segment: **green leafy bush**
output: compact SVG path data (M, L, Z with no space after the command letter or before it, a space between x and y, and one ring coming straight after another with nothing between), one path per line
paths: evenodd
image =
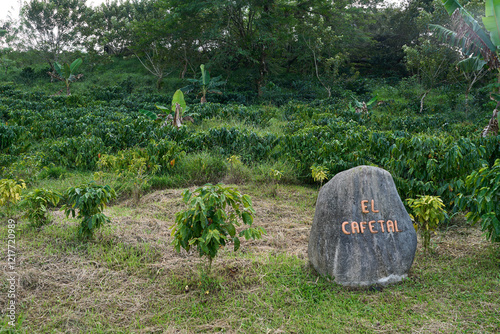
M15 205L21 198L22 189L26 189L26 183L22 180L6 179L2 179L0 182L0 206L5 206L7 210L7 213L10 213L10 209L11 205Z
M192 246L196 246L200 256L207 256L209 269L220 248L226 245L229 241L233 242L235 252L240 246L239 236L247 239L258 239L267 232L261 227L252 228L254 211L250 197L242 194L235 189L220 184L214 185L208 184L193 191L186 190L183 194L183 200L188 205L187 209L177 213L175 223L172 227L173 245L178 253L181 247L188 251ZM239 219L249 227L237 233L236 227L240 225Z
M93 233L102 225L110 221L110 219L101 212L112 199L116 198L116 192L108 185L104 186L98 185L92 182L75 187L71 187L66 191L67 203L63 208L67 217L71 216L81 220L78 232L78 236L84 239L90 239L93 237ZM78 215L76 215L76 210L78 210Z
M429 246L431 234L438 226L440 222L444 220L446 215L444 208L444 204L438 196L431 196L427 195L425 196L420 196L416 199L407 199L406 201L411 208L415 219L415 229L420 232L422 239L422 243L425 251L427 251Z
M22 204L25 209L25 216L32 225L36 227L40 227L50 222L49 213L48 209L50 205L55 206L58 204L61 197L61 195L57 192L43 188L39 189L36 189L32 191L25 196L23 196Z
M45 156L44 163L48 165L52 163L58 166L69 167L76 167L82 170L91 170L95 168L99 155L107 151L102 140L98 137L92 136L82 136L76 137L67 138L55 141L49 144L48 143L42 146L42 150L46 153Z
M464 187L464 193L459 194L456 200L456 204L460 210L471 210L466 214L466 218L474 224L481 221L481 228L486 234L487 238L493 242L500 242L500 159L497 159L491 168L486 166L478 170L471 173L466 179Z
M323 183L323 182L328 179L328 169L323 166L311 166L311 173L313 178L315 182L320 182L321 187Z

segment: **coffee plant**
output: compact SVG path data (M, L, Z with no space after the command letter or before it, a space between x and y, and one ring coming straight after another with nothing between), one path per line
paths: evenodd
M500 159L495 161L492 167L485 166L478 170L471 173L466 179L463 193L459 194L456 200L456 204L461 211L469 210L465 217L474 224L481 222L481 229L485 232L488 239L494 242L500 242Z
M44 187L39 189L35 189L23 197L21 204L24 208L25 212L25 217L33 226L38 227L45 225L50 222L49 211L49 206L56 206L59 202L61 195L57 192L45 189Z
M110 220L102 211L111 200L116 198L116 194L114 189L107 185L103 186L91 182L75 187L71 187L66 191L67 203L63 207L64 210L67 217L71 216L74 218L80 219L80 226L78 230L78 236L83 239L87 240L92 238L95 231Z
M215 185L208 184L193 191L187 190L183 192L183 201L187 204L188 208L176 214L175 223L172 227L173 245L178 253L182 247L188 252L192 247L196 247L200 257L207 256L209 272L213 261L221 247L222 248L232 241L235 252L240 248L240 236L249 239L258 239L267 232L261 227L252 227L255 211L252 206L252 202L248 195L243 195L236 189L219 184ZM242 223L248 227L237 232L237 228Z
M311 169L311 173L314 181L316 182L320 182L321 187L323 183L323 182L328 179L327 173L328 175L328 169L327 169L323 166L312 166Z
M10 213L11 205L15 205L21 199L21 195L22 189L26 189L26 185L24 181L25 180L3 179L0 182L0 206L5 206L8 214Z

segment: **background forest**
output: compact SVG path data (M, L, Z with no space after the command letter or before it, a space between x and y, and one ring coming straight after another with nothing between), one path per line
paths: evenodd
M472 77L455 69L461 55L439 42L429 30L429 24L449 25L450 19L440 1L411 1L399 7L390 7L379 1L125 1L108 1L97 7L87 7L84 0L58 0L54 1L28 1L22 8L19 19L4 22L2 60L3 74L29 85L38 84L37 79L50 80L45 72L54 70L54 62L69 62L80 56L84 58L85 90L96 86L117 86L126 79L131 91L165 92L175 90L188 78L199 78L199 65L205 63L212 77L220 76L224 83L222 100L246 104L268 101L277 106L291 99L306 100L331 97L347 90L359 95L369 95L379 86L385 84L395 86L403 79L412 78L411 86L421 95L432 89L452 89L458 93L470 92ZM478 0L465 3L466 9L480 17L485 5ZM125 59L129 61L124 66L128 71L111 67ZM469 98L476 102L474 93Z

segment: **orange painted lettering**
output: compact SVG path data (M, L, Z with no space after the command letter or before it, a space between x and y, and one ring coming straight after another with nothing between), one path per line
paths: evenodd
M362 212L365 213L369 213L368 208L367 210L367 206L368 200L362 200L361 203Z
M395 231L398 232L402 232L402 231L398 229L397 222L397 220L395 220L394 223L395 227Z
M357 222L353 221L351 224L351 228L352 234L358 233L359 235L360 231L359 226Z
M364 233L365 228L366 230L366 224L368 223L364 222L360 222L360 225L361 233Z
M375 210L374 205L374 201L372 198L371 203L371 208L372 212L377 213L379 212L379 210Z
M370 232L373 234L379 233L377 232L379 231L374 230L374 228L373 224L377 223L374 221L369 221L368 223Z
M379 224L380 222L382 233L384 233L385 232L384 227L383 223L384 225L384 220L378 220Z
M391 229L393 233L394 231L394 225L393 221L389 220L387 220L387 231L388 233L391 232Z
M350 223L346 221L347 222L343 222L342 225L342 232L347 235L351 234L352 233L348 232L347 231L345 228L346 225Z

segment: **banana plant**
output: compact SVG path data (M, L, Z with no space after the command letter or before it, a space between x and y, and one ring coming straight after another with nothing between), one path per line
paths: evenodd
M200 114L194 113L188 114L186 113L188 109L185 101L183 92L179 88L174 94L172 100L171 108L166 107L161 105L156 105L157 109L161 110L160 114L152 111L140 109L139 112L140 112L152 120L159 121L166 120L162 123L162 127L166 126L170 120L172 121L172 125L178 128L181 128L182 123L189 122L194 123L194 120L192 116L197 116Z
M201 73L201 79L187 79L192 84L181 89L186 93L199 89L199 93L197 94L201 94L200 104L202 104L207 102L206 98L206 94L209 93L221 94L223 93L215 89L215 88L220 86L226 83L226 81L222 81L220 76L212 78L211 79L210 74L205 68L205 64L200 65Z
M491 71L496 70L498 83L500 84L500 59L499 55L500 41L500 0L485 0L485 15L482 19L485 29L483 29L480 25L467 10L460 5L457 0L441 0L446 10L452 19L454 30L451 30L439 25L429 25L430 29L436 32L439 38L447 42L454 47L460 47L463 54L468 58L473 59L469 60L467 65L474 65L476 70L482 69L486 65ZM490 95L492 99L496 101L497 105L489 122L482 132L482 136L486 136L489 134L498 135L498 122L497 117L500 104L500 94L496 94L492 92Z
M70 95L70 83L76 81L82 77L83 77L83 74L75 74L83 62L82 58L78 58L70 64L67 63L61 64L55 61L54 66L55 72L48 72L51 77L58 80L65 82L67 95ZM62 89L59 93L62 93Z

